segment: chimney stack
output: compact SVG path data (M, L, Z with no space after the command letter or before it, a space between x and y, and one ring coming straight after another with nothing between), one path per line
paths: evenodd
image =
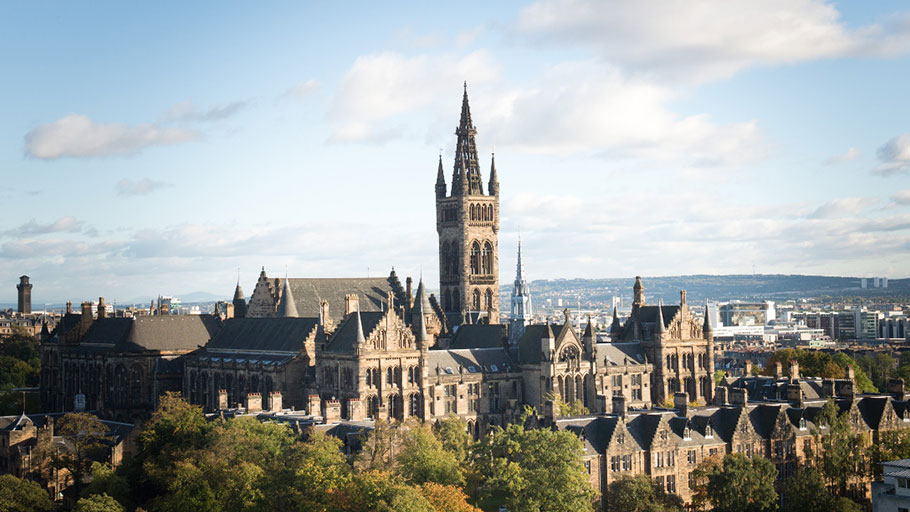
M684 392L676 392L674 395L674 408L679 412L679 416L686 417L688 412L688 394Z
M783 378L783 369L782 364L780 361L776 361L778 362L775 362L775 379L779 379Z
M789 366L790 380L795 383L799 380L800 376L799 371L799 364L798 360L794 359L790 361Z
M746 388L730 388L730 404L745 407L748 405L748 396Z
M744 376L747 377L751 376L753 364L752 364L751 360L745 360L744 365Z
M97 316L98 320L106 318L106 306L103 297L99 297L99 300L97 312Z
M728 405L728 388L724 386L717 386L715 389L714 404L719 406L723 406Z
M626 401L624 395L614 395L612 398L612 412L622 418L626 416L627 412Z

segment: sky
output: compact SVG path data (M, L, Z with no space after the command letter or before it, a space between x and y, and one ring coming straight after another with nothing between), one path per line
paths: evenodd
M0 302L14 302L19 274L32 276L34 305L99 297L122 302L201 291L231 296L237 277L249 294L261 267L274 276L317 277L387 275L391 268L438 286L434 186L440 151L450 182L463 84L466 80L485 177L493 151L501 185L500 281L512 281L519 235L528 279L746 273L910 277L910 9L905 2L825 2L820 0L591 2L580 0L539 0L530 2L385 3L309 2L8 2L0 4L0 205Z

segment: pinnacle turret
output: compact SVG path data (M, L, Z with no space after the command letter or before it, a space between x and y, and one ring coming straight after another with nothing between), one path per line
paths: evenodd
M444 176L444 172L442 160L442 155L440 152L439 158L437 175L436 188L436 195L441 198L446 196L446 184Z
M289 283L289 279L285 278L282 294L278 305L276 317L295 318L299 316Z
M658 313L654 332L657 334L661 334L665 331L664 320L662 313L662 298L658 304Z
M365 339L360 311L359 308L356 312L356 338L355 340L358 345L365 344Z
M703 322L703 334L705 339L709 340L713 340L713 329L711 325L708 304L707 298L705 304L705 312Z
M495 153L491 157L491 164L490 177L488 187L489 194L496 197L499 193L499 187L498 176L496 171L495 162Z

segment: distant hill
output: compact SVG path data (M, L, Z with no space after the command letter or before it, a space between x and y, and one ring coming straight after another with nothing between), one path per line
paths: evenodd
M687 301L701 302L705 300L761 299L780 300L799 298L832 297L866 297L871 298L910 297L910 279L889 280L888 289L872 288L872 279L867 280L869 288L861 289L860 278L804 275L689 275L685 276L672 276L642 277L647 301L656 302L659 298L670 303L678 302L680 289L687 289ZM536 280L529 283L534 301L544 301L548 298L562 298L574 304L578 299L583 303L608 302L615 294L623 297L625 302L631 299L634 277L621 278ZM504 298L509 296L512 287L511 283L501 288Z

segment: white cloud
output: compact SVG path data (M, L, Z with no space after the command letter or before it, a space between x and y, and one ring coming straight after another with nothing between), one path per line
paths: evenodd
M330 115L335 128L330 140L338 142L372 141L376 133L388 134L387 128L375 128L377 122L428 106L441 98L451 99L453 84L460 84L464 79L474 84L489 82L498 75L500 65L484 51L477 51L459 58L451 55L434 56L422 55L410 57L397 53L388 52L359 56L344 77Z
M910 206L910 189L905 189L897 191L894 195L891 196L891 200L894 204L904 206Z
M651 82L630 77L615 68L607 70L593 62L562 63L550 69L532 85L507 91L494 100L497 104L487 112L492 116L490 132L497 145L509 145L533 153L568 155L578 153L608 153L615 156L642 158L650 160L675 160L685 165L705 166L718 165L736 165L761 159L766 152L756 120L727 124L717 124L707 115L680 116L666 106L674 97L674 91Z
M131 126L118 123L96 123L86 115L70 114L54 122L41 125L29 131L25 136L25 150L28 155L39 159L78 158L134 154L148 147L178 144L198 139L200 135L196 131L175 127L166 127L150 124Z
M172 122L186 121L203 122L211 122L225 119L234 115L246 107L249 103L245 101L235 101L222 105L213 107L204 111L197 110L191 101L187 100L173 105L163 116L165 120Z
M731 2L723 0L706 0L695 2L684 0L645 0L634 2L605 2L593 0L540 0L522 10L514 30L535 42L573 45L589 48L600 58L623 67L688 83L697 83L730 76L740 70L752 67L797 63L803 61L854 55L891 55L905 53L910 49L910 28L905 20L892 20L888 23L854 28L847 27L834 5L820 0L771 0L760 2Z
M811 219L822 219L852 217L862 212L871 206L877 203L878 199L868 198L837 198L829 201L817 207L813 212L807 216Z
M163 188L172 187L173 185L169 183L145 178L134 180L127 178L123 178L115 185L115 189L119 195L127 196L146 195L156 190Z
M877 156L881 162L873 171L882 176L887 176L910 173L910 133L905 133L892 138L877 150Z
M314 79L310 79L299 83L286 90L280 97L280 99L289 98L306 99L316 94L321 89L321 83Z
M854 147L850 147L846 152L842 154L829 157L823 162L827 165L832 165L844 163L854 160L860 156L860 151Z
M67 232L74 233L82 231L86 223L70 216L58 218L56 221L44 224L38 223L34 220L29 221L16 228L1 232L5 236L25 236Z

